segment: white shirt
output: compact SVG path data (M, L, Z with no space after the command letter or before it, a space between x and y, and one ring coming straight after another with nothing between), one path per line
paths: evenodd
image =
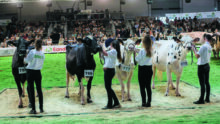
M103 57L105 58L105 60L104 68L115 68L115 66L117 58L117 51L115 49L111 49L113 50L107 51L108 56Z
M43 52L41 51L36 51L36 49L32 50L31 50L27 56L28 57L24 58L24 62L29 64L28 65L26 68L26 69L37 70L41 70L44 62L45 57Z
M139 53L135 58L135 59L139 64L141 66L146 66L147 65L148 66L152 65L152 58L151 57L147 57L146 54L146 52L144 48L142 48Z
M200 48L198 52L196 53L200 55L200 59L199 57L197 64L200 65L204 65L210 62L211 55L212 49L212 48L209 42L205 42Z

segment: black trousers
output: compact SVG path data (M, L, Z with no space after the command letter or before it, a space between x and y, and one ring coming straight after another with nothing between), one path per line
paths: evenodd
M208 64L204 64L206 65L199 65L198 68L198 74L201 90L201 95L199 100L202 101L204 100L205 93L206 91L206 100L209 100L210 98L210 86L209 79L210 65Z
M34 83L35 83L39 99L39 104L40 109L43 109L43 95L41 85L42 76L41 75L41 71L39 70L27 70L27 76L28 86L28 90L29 100L32 106L32 110L33 110L37 109L35 107L35 96Z
M111 107L113 106L113 102L114 100L114 105L119 105L119 101L116 95L111 86L112 86L112 80L115 74L115 69L104 69L104 75L105 87L107 92L108 100L107 107Z
M147 89L148 102L151 103L152 97L151 83L152 75L153 75L152 66L139 66L138 69L138 77L140 89L140 91L142 99L142 104L145 104L146 102L146 91Z

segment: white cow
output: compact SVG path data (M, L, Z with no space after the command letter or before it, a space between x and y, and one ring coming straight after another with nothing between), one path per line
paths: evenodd
M153 64L153 82L152 87L154 90L155 86L155 75L156 69L159 71L163 72L167 72L167 76L168 84L165 96L168 96L169 92L169 86L170 84L172 88L175 89L175 87L172 82L172 80L171 73L173 72L176 76L176 96L181 96L179 92L179 84L180 80L184 65L186 64L186 58L187 54L191 49L192 45L191 43L193 39L192 38L188 36L185 36L181 39L182 43L177 43L173 40L161 40L153 45L153 56L152 60Z
M122 45L120 46L121 52L121 54L123 61L122 63L118 63L117 61L116 68L116 74L119 81L121 85L122 102L124 102L124 97L125 89L123 81L127 80L127 95L128 101L131 101L130 90L130 82L133 75L134 65L134 59L132 55L134 53L135 43L133 40L129 39L128 40L124 42L124 46Z

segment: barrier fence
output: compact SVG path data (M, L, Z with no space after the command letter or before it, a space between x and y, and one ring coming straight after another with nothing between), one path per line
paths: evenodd
M60 45L58 46L43 46L42 51L45 53L65 53L66 51L66 45ZM16 47L11 47L7 48L0 48L0 57L7 56L12 56L14 53L16 49Z

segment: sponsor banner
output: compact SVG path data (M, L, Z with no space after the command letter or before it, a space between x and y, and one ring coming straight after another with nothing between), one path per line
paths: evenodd
M43 50L44 53L65 53L66 51L66 46L65 45L61 45L59 46L43 46L42 50ZM0 56L12 56L14 53L16 49L16 47L12 47L10 48L0 48Z
M166 18L167 17L170 19L175 19L177 17L178 18L182 18L180 19L185 18L190 18L188 17L194 18L195 15L198 19L211 18L216 18L220 16L220 11L214 11L212 12L204 12L190 13L180 13L166 14Z
M13 55L16 49L15 47L10 47L12 48L0 48L0 56L9 56Z
M59 46L43 46L43 49L42 49L44 53L61 53L66 52L66 46L65 45L61 45Z

